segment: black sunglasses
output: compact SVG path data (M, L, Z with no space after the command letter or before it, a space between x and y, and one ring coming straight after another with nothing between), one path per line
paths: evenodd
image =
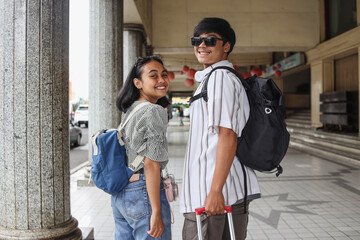
M216 45L217 40L223 40L223 39L212 36L210 37L193 37L191 38L191 42L192 46L198 46L204 41L206 46L211 47L217 46Z

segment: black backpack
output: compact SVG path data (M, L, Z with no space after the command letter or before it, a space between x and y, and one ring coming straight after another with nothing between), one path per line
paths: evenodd
M190 104L197 99L203 98L206 102L208 101L207 92L207 84L211 73L218 69L225 69L235 74L245 88L250 106L250 113L249 118L243 130L241 135L237 140L237 146L236 155L241 163L255 170L263 172L276 172L276 176L279 176L283 170L280 164L287 151L289 143L290 136L286 128L285 119L285 110L281 91L277 86L272 79L260 78L255 75L244 80L237 71L229 67L221 66L213 69L208 75L206 79L201 92L190 99Z

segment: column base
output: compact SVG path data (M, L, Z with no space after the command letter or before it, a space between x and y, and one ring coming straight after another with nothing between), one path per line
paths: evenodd
M69 240L82 240L82 233L78 226L78 222L75 218L71 217L71 219L63 223L53 227L46 229L21 230L19 229L9 229L0 227L0 239L9 240L7 239L28 240L60 240L64 239Z

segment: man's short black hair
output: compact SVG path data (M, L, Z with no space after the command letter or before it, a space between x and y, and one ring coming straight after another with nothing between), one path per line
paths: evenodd
M224 41L223 40L224 44L228 41L231 45L228 54L232 51L235 44L236 40L235 32L234 31L230 25L226 20L219 18L204 18L198 23L194 29L194 36L197 37L205 33L209 33L213 32L219 34Z

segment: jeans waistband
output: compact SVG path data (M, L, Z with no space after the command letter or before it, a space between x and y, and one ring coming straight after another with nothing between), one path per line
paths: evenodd
M137 171L133 173L135 174L144 174L144 168L142 168Z

